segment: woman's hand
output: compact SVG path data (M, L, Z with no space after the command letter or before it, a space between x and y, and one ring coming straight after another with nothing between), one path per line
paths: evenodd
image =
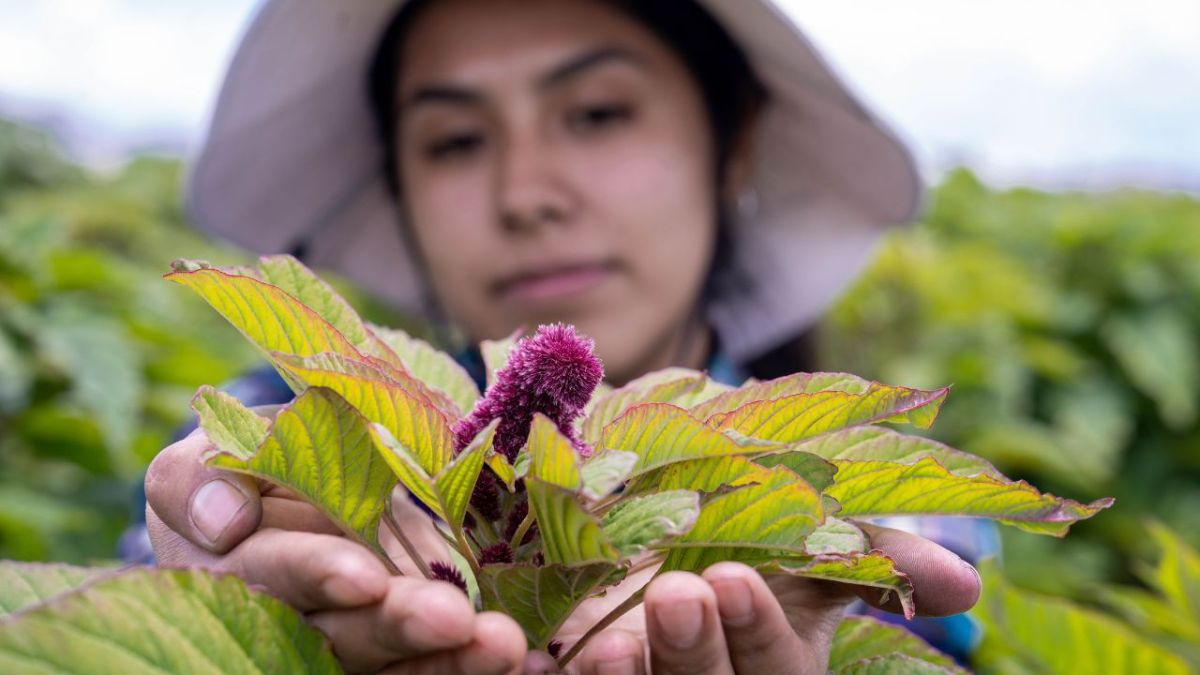
M341 536L340 531L314 508L286 490L240 475L208 468L199 459L212 445L200 430L163 450L151 465L146 478L148 532L160 564L164 566L197 566L231 572L252 584L259 585L297 609L330 638L336 655L349 672L373 672L499 674L518 670L526 655L524 634L511 618L497 613L477 613L463 593L448 583L423 580L390 534L383 532L383 543L406 576L393 577L369 550ZM408 536L431 559L450 560L429 518L402 495L394 500L394 510Z
M675 571L660 576L647 588L643 605L630 611L608 629L593 637L568 667L568 672L611 675L651 672L708 674L825 673L833 634L848 605L858 597L875 606L899 612L894 593L885 604L880 604L880 591L781 575L764 578L752 569L739 563L718 563L699 575ZM914 586L916 607L921 615L940 616L964 612L977 602L981 584L976 570L949 551L921 537L890 529L861 524L872 545L894 559L899 570L908 574ZM652 569L631 577L601 598L586 602L564 626L560 634L568 648L586 630L652 577Z

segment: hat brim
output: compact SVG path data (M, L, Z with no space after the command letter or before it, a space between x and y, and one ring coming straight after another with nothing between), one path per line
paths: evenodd
M406 312L424 312L422 280L400 234L397 211L381 174L382 158L368 105L366 70L383 28L406 0L339 3L269 0L251 22L230 65L200 151L187 176L186 204L193 220L208 231L259 253L290 252L302 246L308 263L334 269ZM767 0L700 0L741 46L771 96L759 126L751 182L759 200L756 212L736 224L735 276L745 281L708 308L726 350L735 361L750 358L796 334L814 321L867 260L879 235L888 225L910 221L920 206L921 182L908 151L883 124L857 101L791 20Z

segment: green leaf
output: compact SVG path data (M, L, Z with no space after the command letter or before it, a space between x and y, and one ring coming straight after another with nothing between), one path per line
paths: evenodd
M818 491L823 491L833 484L837 469L835 465L816 455L795 450L756 457L754 463L766 467L784 466L803 478Z
M249 590L243 582L232 576L215 577L200 570L161 570L138 568L93 582L83 590L69 593L10 617L0 624L0 672L36 674L49 673L156 675L163 673L231 674L286 673L338 673L342 672L323 636L292 609L267 594Z
M515 490L515 484L517 477L515 469L508 461L506 457L492 450L488 450L485 456L485 461L487 465L504 484L510 493Z
M891 625L870 617L850 617L841 621L834 636L829 658L828 669L836 674L864 660L893 655L904 655L941 668L938 672L965 673L951 658L933 648L925 641L899 626Z
M441 506L441 502L432 477L415 454L400 441L383 425L376 423L370 423L368 428L372 440L378 453L398 480L411 494L428 507L440 518L449 522Z
M461 412L469 412L479 398L479 391L474 381L464 368L451 356L400 330L371 325L369 330L397 354L407 371L424 383L445 393Z
M623 557L630 557L648 548L685 533L695 524L700 512L699 494L685 490L674 490L621 500L602 517L602 527L605 534Z
M772 380L747 385L724 393L691 408L690 412L699 419L706 419L716 414L731 412L751 402L780 398L785 396L826 391L840 391L860 395L870 387L871 382L856 376L844 373L797 373Z
M875 588L884 591L881 603L893 592L898 596L905 617L911 619L915 614L912 586L907 576L896 569L892 559L877 550L864 554L834 555L822 555L807 559L768 561L758 565L759 570L766 573L777 573Z
M203 428L210 441L223 452L241 460L248 460L253 457L270 434L271 421L259 416L241 404L236 398L205 385L192 397L191 406L198 416L199 426Z
M334 357L321 357L312 360L280 357L278 363L297 380L311 387L325 387L335 392L360 411L365 418L381 425L400 443L411 452L426 473L432 475L438 473L453 457L454 439L446 416L419 393L413 393L369 366L359 365L368 370L356 371L348 367L342 372L332 366L325 368L325 361L334 361L344 366L352 362Z
M847 429L827 434L795 444L791 448L836 461L857 460L887 461L902 464L914 464L925 458L932 458L953 474L967 476L982 474L998 478L1003 478L999 471L986 460L923 437L907 435L884 427L865 426Z
M633 453L611 450L593 456L580 467L580 471L583 484L583 494L592 499L600 499L610 494L628 478L639 457Z
M759 439L784 443L792 443L849 427L884 421L906 421L923 428L931 425L949 389L923 390L876 385L860 395L837 391L825 391L752 402L728 413L718 413L706 419L706 424L718 430L730 429Z
M506 365L510 354L522 332L518 331L505 338L498 340L484 340L480 345L481 355L485 364L486 378L486 386L490 389L495 379L495 374Z
M1185 616L1191 616L1200 626L1200 554L1180 537L1159 523L1150 523L1149 530L1161 552L1159 562L1153 571L1141 575L1146 581L1160 592L1172 606Z
M277 287L287 293L318 314L355 346L363 349L370 339L367 329L355 310L329 285L291 255L260 256L257 267L258 275L261 280Z
M544 649L557 630L583 600L600 592L604 586L616 583L623 578L625 571L610 562L571 567L547 565L539 567L523 564L483 566L480 578L480 586L484 610L501 612L514 618L525 632L531 649Z
M395 482L392 472L376 452L367 429L367 422L358 411L334 392L321 388L310 388L278 413L269 435L253 457L245 460L224 452L222 448L205 459L211 465L256 476L291 489L315 505L344 531L382 554L378 538L379 523Z
M1019 590L1008 585L995 565L985 565L980 570L984 584L982 598L971 613L985 624L985 641L980 653L988 659L1004 656L1016 657L1033 672L1092 673L1183 674L1189 672L1187 665L1173 654L1141 637L1125 625L1108 616L1084 608L1062 599L1047 597Z
M579 457L571 443L558 429L552 421L540 413L535 413L526 446L531 461L527 476L570 491L576 491L583 487L579 464Z
M833 671L834 675L948 675L965 672L959 669L943 666L906 654L889 654L864 659L848 664L837 670Z
M58 594L75 589L91 579L113 571L100 568L89 568L60 564L43 564L0 561L0 620L11 614L39 604Z
M570 566L599 562L616 562L619 556L616 550L605 535L598 520L583 509L573 492L532 477L527 477L525 483L532 512L535 516L542 542L546 562L552 564L558 563Z
M664 467L649 475L643 483L659 490L670 490L685 489L709 493L718 491L725 486L737 487L765 480L770 469L743 456L729 455L673 463Z
M1200 389L1196 386L1200 378L1200 350L1197 346L1197 334L1193 323L1184 315L1169 309L1147 310L1135 314L1114 316L1106 322L1100 333L1130 381L1156 403L1160 418L1172 429L1184 430L1194 423L1200 410Z
M810 555L866 553L868 543L865 534L856 526L846 521L835 518L826 518L825 522L815 529L806 539L804 544L805 552Z
M670 368L647 374L599 398L582 423L581 433L584 440L593 444L600 439L603 428L634 404L655 402L673 403L704 388L708 380L704 373L682 368Z
M1030 532L1063 536L1073 522L1089 517L1112 504L1112 499L1101 499L1086 505L1041 493L1024 481L1010 482L986 476L956 476L928 457L912 465L873 461L834 462L839 466L835 482L825 493L841 503L840 515L866 518L894 515L955 515L991 518Z
M634 405L604 429L600 446L605 449L632 452L638 456L638 461L631 474L635 476L675 462L719 456L758 453L764 452L765 448L760 446L745 447L727 436L708 427L680 407L662 403L649 403Z
M804 553L804 540L824 519L821 495L802 479L783 466L765 470L758 482L712 497L703 507L695 524L687 534L670 542L669 547L714 547L741 546Z
M495 420L435 478L435 488L442 506L443 519L457 528L461 524L484 462L485 453L490 450L498 420Z

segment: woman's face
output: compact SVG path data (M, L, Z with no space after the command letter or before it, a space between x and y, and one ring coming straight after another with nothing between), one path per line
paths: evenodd
M586 0L439 0L416 18L403 49L399 89L398 154L405 208L437 296L452 321L474 339L495 338L542 323L567 321L595 339L611 381L620 382L665 365L701 365L706 342L696 318L696 303L712 252L716 224L712 140L699 89L677 55L638 22L601 2Z

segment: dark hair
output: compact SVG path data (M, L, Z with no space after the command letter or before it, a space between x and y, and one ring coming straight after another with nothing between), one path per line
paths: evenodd
M609 4L637 20L653 32L677 53L700 88L714 142L714 179L718 223L714 252L702 293L702 301L710 300L729 284L737 283L730 273L733 254L732 217L730 206L721 198L728 160L744 140L744 134L765 100L766 91L754 74L743 52L718 22L694 0L608 0ZM409 0L395 15L383 33L369 69L370 105L384 150L383 167L390 190L399 199L400 181L396 151L396 97L397 73L401 64L401 47L413 22L432 0ZM411 241L411 232L404 232L405 237Z

